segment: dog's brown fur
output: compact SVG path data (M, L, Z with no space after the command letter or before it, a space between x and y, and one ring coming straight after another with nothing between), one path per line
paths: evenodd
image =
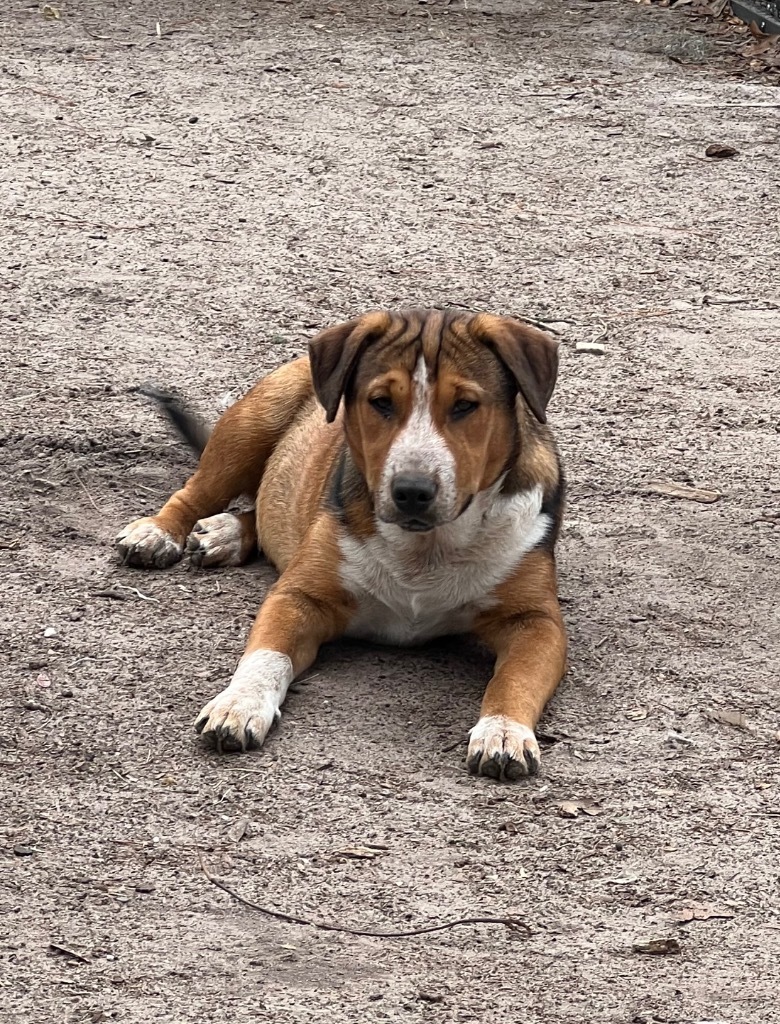
M187 547L202 565L238 564L259 546L281 574L262 607L248 640L244 658L261 651L289 657L295 676L311 665L321 644L344 634L359 611L360 598L345 578L345 537L364 545L377 536L383 514L382 482L393 447L413 416L415 368L421 365L430 384L427 411L438 444L443 443L454 462L454 507L461 511L496 487L501 502L540 490L541 514L550 527L492 589L470 628L497 653L496 668L483 700L482 719L495 719L482 746L468 752L471 770L512 777L538 768L538 748L528 736L565 669L566 639L556 594L554 548L563 509L563 476L545 414L557 371L556 344L543 333L508 318L415 309L399 313L375 312L323 332L310 343L310 355L272 372L220 418L203 452L196 472L153 518L133 522L118 539L125 561L138 565L171 564ZM256 514L242 513L232 524L228 558L210 542L208 522L240 495L256 496ZM427 572L440 528L405 539L398 572ZM199 721L222 745L240 747L263 737L232 720L228 701L217 724L208 715Z

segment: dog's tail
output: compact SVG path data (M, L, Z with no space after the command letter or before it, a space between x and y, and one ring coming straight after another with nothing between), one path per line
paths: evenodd
M211 428L190 409L186 406L178 396L161 390L151 385L142 385L136 389L138 393L150 398L156 402L165 416L180 436L199 458L202 453L211 435Z

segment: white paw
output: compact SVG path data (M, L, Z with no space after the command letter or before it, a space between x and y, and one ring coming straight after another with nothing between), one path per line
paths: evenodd
M213 742L220 752L232 752L261 746L272 725L280 716L280 708L294 674L290 658L275 651L258 650L242 659L229 686L206 705L195 722L195 730L209 741Z
M471 773L499 779L512 780L537 773L540 766L540 750L533 730L505 716L495 715L481 718L470 733L467 757L467 767Z
M198 521L188 539L187 546L193 564L205 567L241 565L246 559L247 553L244 543L244 533L240 520L231 513L222 513Z
M207 740L213 742L220 753L239 751L260 747L274 722L281 715L278 706L266 694L243 692L229 686L204 707L195 723L195 729Z
M165 568L182 559L183 545L172 536L158 526L152 517L144 517L128 524L117 536L115 542L124 563L132 566Z

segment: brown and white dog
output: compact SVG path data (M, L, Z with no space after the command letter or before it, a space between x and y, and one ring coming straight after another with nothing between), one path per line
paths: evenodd
M116 543L126 564L161 568L180 560L186 551L201 566L240 565L260 548L281 574L259 611L242 658L227 688L205 706L195 729L227 751L262 745L293 680L314 662L321 644L344 635L403 645L471 631L496 653L495 671L484 695L480 719L471 730L466 761L470 772L509 780L538 771L540 757L534 726L565 671L566 637L557 597L554 549L562 515L564 479L545 413L557 375L557 345L549 336L523 323L492 315L418 309L395 312L376 311L322 332L309 343L309 354L271 373L221 416L204 448L197 471L155 516L135 520L120 533ZM256 513L225 511L241 495L256 496Z

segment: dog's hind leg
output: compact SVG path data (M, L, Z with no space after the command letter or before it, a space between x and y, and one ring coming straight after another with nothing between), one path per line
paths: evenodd
M225 412L217 423L202 453L197 471L165 504L157 515L134 520L117 536L116 545L125 564L147 567L167 567L180 559L193 528L200 522L206 535L212 532L211 518L223 513L233 499L246 495L254 499L268 458L313 392L308 360L302 359L286 365L265 378ZM205 560L210 546L206 544L201 564L238 564L233 557L245 560L257 539L243 514L230 528L234 534L230 561Z

